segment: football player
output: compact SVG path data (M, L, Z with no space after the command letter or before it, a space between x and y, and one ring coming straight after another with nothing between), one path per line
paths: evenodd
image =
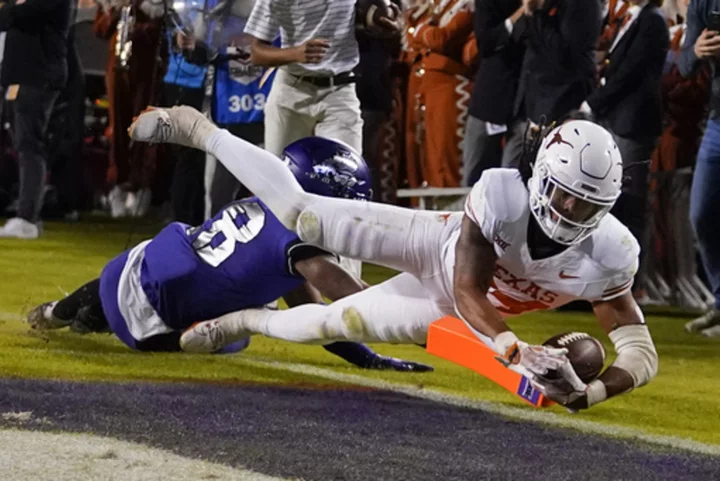
M60 301L42 304L30 312L26 321L35 329L54 329L67 327L76 332L112 332L129 347L142 351L180 351L179 339L183 332L194 324L242 309L265 306L282 296L290 306L322 301L321 293L333 301L363 290L366 286L359 278L360 263L342 261L333 253L301 241L295 233L286 229L258 198L250 198L233 202L200 226L193 227L177 222L170 224L156 236L121 254L106 265L99 279L95 279ZM314 194L345 198L353 202L369 200L372 194L369 170L362 157L346 146L324 138L312 137L296 141L285 149L283 169L297 180L305 190ZM327 350L360 367L404 371L430 371L430 366L378 355L364 345L351 342L320 341ZM215 352L238 352L248 345L250 339L246 336L228 343L215 336L212 341L220 347ZM342 264L357 268L357 277L351 274ZM206 329L207 336L222 333L216 329Z
M302 240L349 257L390 267L403 272L381 284L328 305L311 304L280 312L263 309L250 309L234 313L187 331L181 340L182 348L196 352L217 349L212 340L222 338L226 342L254 333L300 342L346 340L424 344L429 324L445 315L458 315L509 363L521 366L535 378L536 386L549 398L573 410L584 409L648 383L657 373L658 355L642 314L632 296L631 288L638 264L639 246L627 228L608 212L620 196L623 178L622 160L611 134L596 124L583 120L571 120L540 134L530 154L533 166L519 170L498 168L485 171L466 199L465 213L441 213L415 210L373 203L323 197L305 191L278 158L220 129L191 107L148 110L130 128L132 138L138 141L171 142L206 150L220 160L243 184L264 201L286 227L296 231ZM590 300L597 319L608 334L617 352L617 359L597 379L586 385L578 379L566 355L568 350L529 344L517 338L504 319L532 310L551 309L576 299ZM549 381L545 376L549 370L560 370L562 382ZM222 331L222 335L207 336L208 328Z

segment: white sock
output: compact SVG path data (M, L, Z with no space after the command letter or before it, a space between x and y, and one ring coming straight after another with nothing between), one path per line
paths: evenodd
M270 209L287 228L294 231L296 227L297 218L303 208L309 204L313 196L304 192L302 188L290 171L278 157L244 140L234 136L226 130L219 130L209 137L206 144L206 151L217 158L242 184L267 205Z
M244 333L261 334L268 337L300 343L315 344L326 344L330 341L348 339L355 336L348 332L337 309L333 309L329 306L318 304L307 304L290 309L278 311L259 309L250 309L227 314L218 318L231 333Z

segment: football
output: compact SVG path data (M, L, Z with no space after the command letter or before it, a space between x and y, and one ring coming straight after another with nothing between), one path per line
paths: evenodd
M381 37L392 36L397 34L397 32L390 30L380 22L380 18L387 18L391 20L397 20L399 13L399 9L388 0L358 0L355 7L356 11L356 28L372 36Z
M568 349L568 358L579 378L586 384L597 378L602 371L605 363L606 357L605 351L602 345L598 340L586 333L578 332L567 332L562 334L556 335L544 342L544 345L559 348L564 348ZM559 377L557 371L548 372L547 377L551 379L555 379Z

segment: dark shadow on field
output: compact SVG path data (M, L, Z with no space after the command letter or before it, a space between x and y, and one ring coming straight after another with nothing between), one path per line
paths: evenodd
M34 418L43 418L51 423L27 424L24 428L99 434L164 448L179 454L247 468L270 475L315 480L448 480L509 480L513 479L594 480L699 480L720 479L720 458L665 450L632 442L613 440L509 420L480 411L448 406L393 393L368 390L305 389L253 385L231 386L184 384L105 384L10 380L1 380L0 413L32 411ZM6 419L0 425L17 426Z

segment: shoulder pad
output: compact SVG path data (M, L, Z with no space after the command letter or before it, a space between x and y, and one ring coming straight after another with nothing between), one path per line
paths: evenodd
M623 271L631 268L637 264L640 253L640 246L637 240L626 226L611 214L607 214L602 220L599 226L589 239L593 242L592 249L592 259L605 269L615 271Z
M482 175L477 184L483 184L484 194L484 201L497 222L508 223L515 222L521 218L528 208L528 192L526 187L523 182L517 169L503 168L487 169Z

